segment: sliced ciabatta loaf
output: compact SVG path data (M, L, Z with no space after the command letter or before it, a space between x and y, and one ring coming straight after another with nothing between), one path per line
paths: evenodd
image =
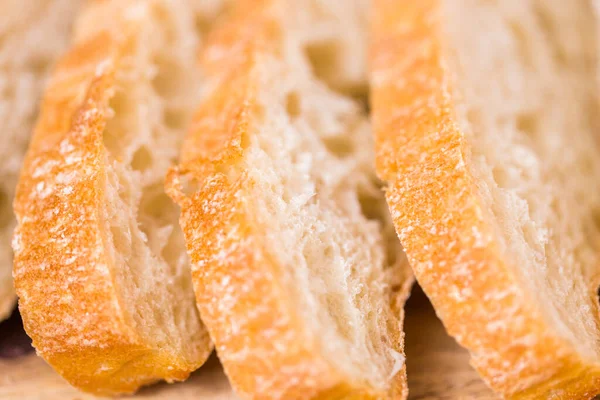
M20 168L33 127L38 106L45 81L54 62L67 46L74 16L82 0L0 0L0 125L1 129L0 140L0 320L6 318L15 306L16 297L14 292L12 276L12 265L13 253L11 247L11 241L15 223L12 208L14 194Z
M136 391L139 386L163 379L171 381L184 379L205 361L213 347L197 313L182 233L178 226L178 208L165 194L163 183L167 169L177 158L185 126L197 102L199 78L196 65L198 38L190 2L175 0L115 0L90 2L77 20L74 46L60 62L50 81L20 179L15 204L18 226L14 240L15 260L14 277L25 327L38 353L72 384L86 391L106 394Z
M472 362L489 384L508 398L590 398L600 392L600 326L598 300L600 249L598 214L600 203L600 154L598 146L597 27L592 1L454 1L376 0L373 24L372 106L377 146L377 160L380 177L388 183L387 197L398 233L417 277L449 332L472 353Z
M340 68L330 79L317 77L306 48L320 41L315 32L334 32L339 25L351 30L365 29L358 15L363 12L360 2L345 1L240 0L231 20L214 32L204 52L204 66L209 75L210 92L198 111L182 151L182 165L167 178L170 195L182 206L181 223L186 237L198 306L233 388L244 399L402 399L407 393L403 346L403 307L412 278L395 234L374 171L371 135L366 112L347 95L332 91L328 86L365 80L350 69ZM314 62L337 58L336 49L344 49L344 30L339 29L336 38L329 36L330 45Z

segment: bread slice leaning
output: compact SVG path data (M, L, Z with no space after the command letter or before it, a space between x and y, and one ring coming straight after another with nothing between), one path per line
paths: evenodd
M15 259L14 276L25 328L39 354L73 385L85 391L103 394L134 392L139 386L163 379L170 382L184 379L205 361L212 349L208 335L198 316L191 285L191 276L182 233L177 224L179 211L164 192L164 177L168 168L177 158L184 129L197 102L199 79L196 66L198 36L189 2L174 0L114 0L91 2L77 19L74 46L60 62L51 79L19 182L15 204L18 226L14 240Z
M403 345L403 307L412 279L394 231L374 170L371 135L365 110L345 92L364 84L365 75L357 78L355 65L337 69L334 83L320 73L318 62L337 59L361 42L345 42L347 29L365 29L364 3L356 1L247 1L239 1L231 19L213 33L204 52L203 63L208 75L208 95L198 110L182 151L182 164L167 176L168 193L182 206L181 222L192 262L192 272L198 307L234 389L243 399L403 399L407 392ZM327 50L318 57L314 56L314 45Z
M13 253L11 247L12 234L16 223L12 209L12 204L20 168L32 130L42 91L51 67L67 45L74 16L81 2L80 0L1 0L0 5L0 35L2 39L0 45L0 124L2 131L0 142L0 320L7 318L15 306L16 300L12 276L12 265Z
M600 155L598 146L597 21L590 1L507 1L490 3L479 1L407 1L375 0L372 47L372 104L379 176L388 184L387 198L399 236L418 280L450 333L471 352L473 364L491 387L508 398L589 399L600 392L600 326L598 300L600 241L598 213L600 202Z

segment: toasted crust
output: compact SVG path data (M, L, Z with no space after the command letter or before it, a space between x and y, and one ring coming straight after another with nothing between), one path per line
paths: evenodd
M101 31L76 46L60 61L46 92L37 126L25 161L14 204L18 225L13 244L15 252L14 277L25 327L37 351L68 381L82 390L104 394L133 392L142 385L162 379L170 381L185 379L198 365L192 365L168 352L152 348L139 337L124 313L115 289L115 279L106 249L103 216L106 173L106 152L103 142L103 131L111 113L108 103L114 92L115 76L123 50L136 30L136 25L123 26L120 34ZM205 350L207 358L212 348L206 336Z
M203 65L216 86L200 108L183 149L182 164L167 176L167 191L182 208L181 221L193 267L193 277L198 306L228 376L237 393L243 398L278 399L402 399L407 395L405 366L398 372L389 393L377 392L363 382L351 381L337 370L321 354L317 341L290 303L281 277L282 269L268 253L269 244L265 232L253 221L252 200L248 193L253 182L243 171L239 174L231 173L231 168L242 161L243 144L247 135L254 131L261 113L257 109L257 66L263 57L277 53L277 43L281 39L274 11L283 2L274 0L242 1L228 24L215 31L204 53ZM410 286L406 284L394 304L398 314L403 315L402 308ZM395 339L400 353L404 355L402 333L399 328Z
M419 282L430 298L450 334L470 350L473 364L491 387L509 397L520 398L588 398L600 392L600 370L598 366L584 360L571 345L554 333L525 291L521 289L506 262L501 256L489 222L483 214L483 205L474 178L469 171L468 146L456 120L440 25L440 5L438 0L408 1L376 0L372 45L372 106L376 140L378 173L389 185L387 197L397 231Z

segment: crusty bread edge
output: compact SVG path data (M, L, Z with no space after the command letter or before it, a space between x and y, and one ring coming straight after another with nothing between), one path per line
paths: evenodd
M20 299L19 305L26 331L31 337L37 352L69 382L83 391L106 395L134 392L141 386L163 379L170 381L184 380L196 368L148 346L131 328L131 322L126 321L113 286L113 278L108 271L109 260L104 251L101 216L105 179L102 134L109 115L108 101L114 91L114 73L127 33L118 38L107 32L103 32L74 47L59 63L42 103L40 116L24 164L15 201L15 210L19 224L15 236L15 286ZM57 175L56 164L61 172L75 174L72 183L64 185ZM205 359L213 349L207 341ZM54 188L50 195L42 194L45 188ZM41 172L48 168L55 169L50 173ZM57 250L61 241L68 244ZM43 216L55 215L50 221ZM58 294L64 289L64 296Z
M375 0L371 54L372 109L376 139L378 172L381 178L389 184L387 198L397 230L417 279L432 302L449 333L471 352L472 363L491 387L509 397L520 398L538 398L554 394L561 398L581 398L600 393L600 367L583 359L572 346L553 332L526 293L520 293L516 279L502 258L489 226L484 219L482 203L474 179L468 169L467 149L455 117L443 41L439 0L411 1Z

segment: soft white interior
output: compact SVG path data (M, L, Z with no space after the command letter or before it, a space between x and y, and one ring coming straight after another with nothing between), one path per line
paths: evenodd
M176 161L186 126L197 103L199 78L196 71L197 41L193 17L190 8L177 1L156 0L138 3L122 13L132 25L139 25L139 33L118 66L116 90L110 104L114 114L108 122L104 135L108 169L105 218L107 222L106 233L114 247L110 248L115 264L116 287L122 305L137 331L145 341L195 363L206 355L207 336L198 316L191 283L191 275L182 233L178 224L179 210L163 191L164 177L170 165Z
M3 0L0 7L0 118L2 129L0 144L0 320L7 316L14 305L15 296L12 281L12 251L10 245L12 235L15 225L15 219L12 212L12 202L21 164L33 126L43 86L53 63L66 47L73 19L81 0Z
M286 29L300 43L313 67L315 75L333 89L343 91L357 97L366 96L368 88L366 82L368 30L369 0L334 1L324 0L297 0L290 3L288 13L288 25Z
M457 67L456 89L463 106L458 110L463 130L472 148L472 172L481 180L480 189L497 225L498 236L518 279L522 280L553 327L579 349L584 357L595 358L599 356L597 342L600 332L596 324L598 311L596 291L600 244L600 156L598 144L597 27L591 0L534 0L530 1L444 0L444 20L451 50Z
M403 364L403 357L394 350L401 328L400 315L391 311L390 300L402 287L404 259L388 216L386 204L374 172L374 155L369 122L365 111L349 96L331 91L332 82L314 70L321 66L312 64L314 54L307 54L307 43L319 42L319 37L299 35L298 19L309 25L312 17L319 24L303 26L328 26L327 18L336 19L333 25L350 26L357 2L327 2L327 7L337 12L336 16L322 13L309 14L307 6L317 2L302 1L284 12L290 16L284 22L286 29L283 59L262 59L260 101L263 121L257 131L249 134L244 167L256 183L251 194L259 223L268 233L267 243L274 243L269 249L284 269L297 310L318 341L325 357L338 369L356 381L366 381L375 388L385 389ZM332 44L322 56L331 59L329 52L344 45L345 35L340 31L327 39ZM295 6L299 6L306 15L299 19ZM355 56L362 61L363 55L360 51ZM343 4L351 11L345 14Z

